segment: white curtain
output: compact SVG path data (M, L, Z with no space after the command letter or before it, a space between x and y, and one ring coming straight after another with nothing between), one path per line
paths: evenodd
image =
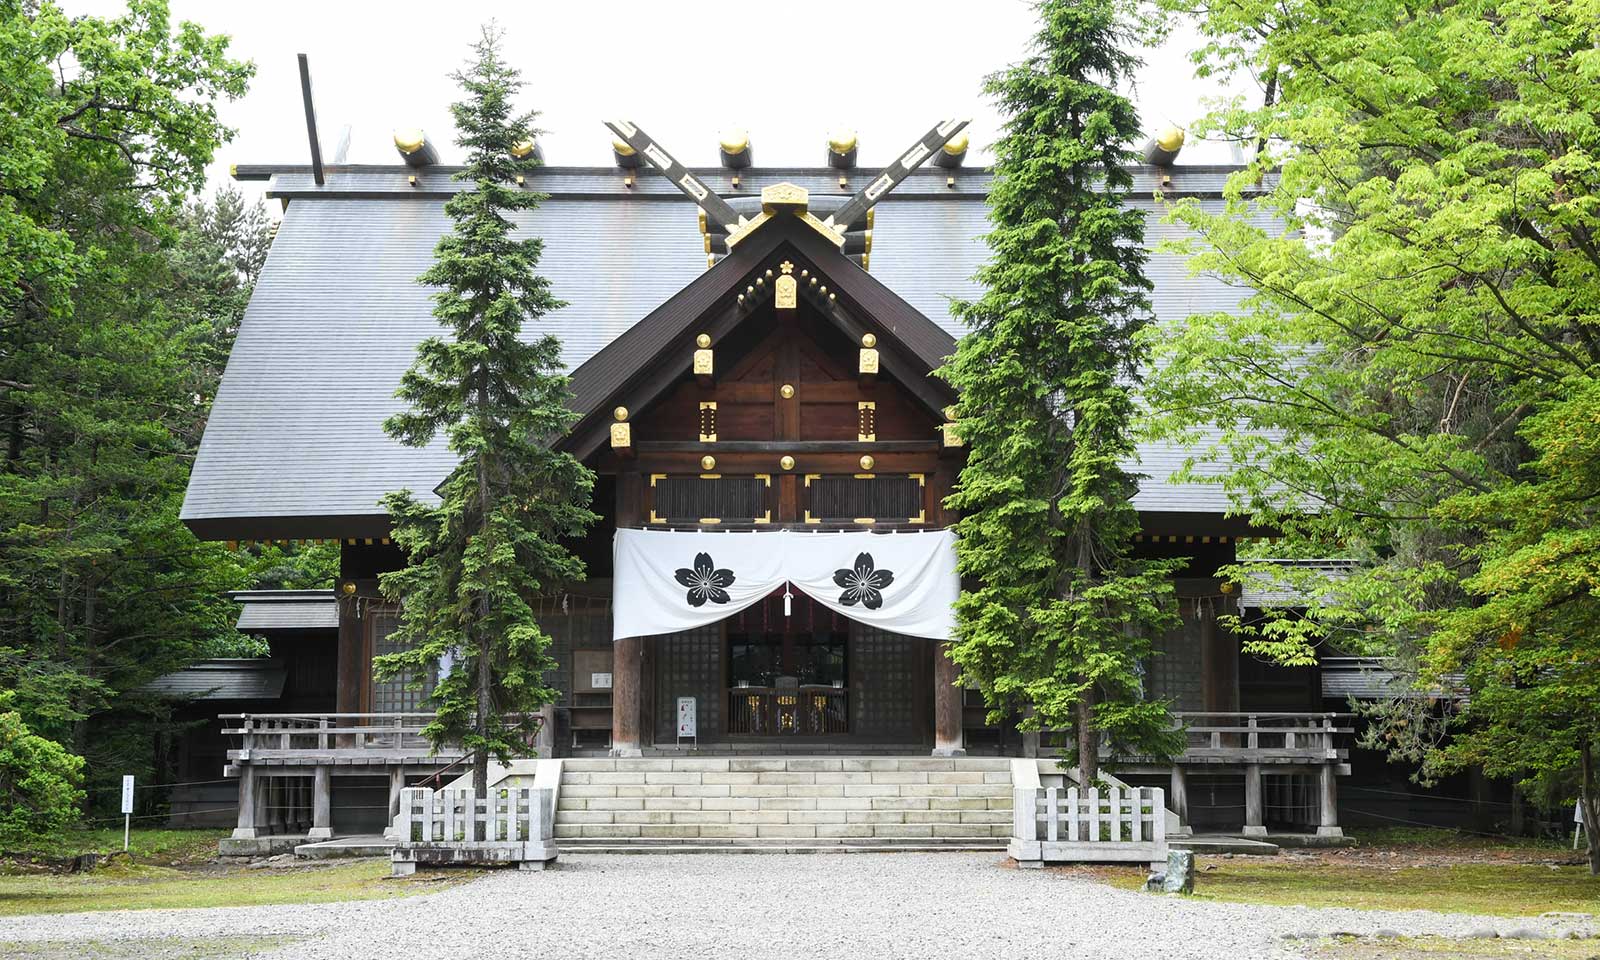
M902 533L774 531L752 532L685 532L624 529L617 531L614 548L613 638L673 633L712 623L743 610L787 583L838 614L896 633L941 640L951 639L954 626L953 606L959 592L953 532L945 531Z

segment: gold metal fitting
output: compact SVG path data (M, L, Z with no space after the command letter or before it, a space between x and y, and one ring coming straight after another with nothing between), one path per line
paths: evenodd
M964 132L958 134L945 143L942 149L947 154L951 156L958 156L966 152L969 146L969 136Z
M861 346L870 349L876 347L877 343L877 339L875 335L871 333L865 333L861 339Z
M788 471L794 469L796 462L792 456L788 455L784 455L780 460L780 465L783 470Z
M396 129L393 136L395 145L402 153L411 154L422 148L426 142L424 132L419 128Z
M859 463L862 470L867 471L871 471L875 465L875 459L870 455L863 455L860 459Z
M614 419L619 422L624 422L628 419L629 413L628 409L624 406L617 406L613 412Z
M513 156L519 159L525 158L533 152L535 148L535 143L533 139L529 138L518 141L512 146L510 151Z
M750 142L748 132L741 128L731 128L721 133L719 140L719 144L722 150L731 155L737 155L748 149Z
M795 389L793 385L786 383L780 387L780 395L785 399L790 399L794 397L795 393Z
M625 141L618 139L612 139L612 145L613 149L617 155L624 157L631 157L636 153L635 149Z
M842 155L857 147L857 133L853 129L845 128L839 128L829 132L827 139L829 149L835 153Z
M696 346L702 349L710 347L711 343L711 338L706 334L703 333L696 336Z
M346 596L355 594L357 590L356 584L352 581L346 581L341 586L341 590Z
M1163 129L1154 137L1159 148L1165 151L1174 151L1180 149L1185 141L1185 131L1181 128L1174 126Z
M700 462L703 470L708 471L713 470L716 466L716 459L712 456L708 455L703 457L702 457Z

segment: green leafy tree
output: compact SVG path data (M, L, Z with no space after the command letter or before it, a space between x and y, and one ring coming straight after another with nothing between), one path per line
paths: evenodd
M56 836L75 819L84 795L80 788L84 761L53 741L34 734L12 707L13 693L0 693L0 850L26 849Z
M198 398L193 319L171 296L171 249L184 200L203 186L205 166L230 133L217 119L217 103L242 95L253 68L226 56L227 41L188 23L172 26L163 1L134 0L119 18L69 17L55 4L0 0L0 686L14 691L14 708L36 733L94 756L86 721L125 691L204 654L210 641L230 628L225 589L241 585L237 561L224 547L200 543L176 520L204 398Z
M1086 783L1097 779L1100 745L1164 756L1177 746L1166 704L1143 699L1139 675L1154 636L1177 623L1170 576L1179 563L1136 558L1131 549L1140 521L1131 501L1138 479L1123 465L1134 459L1135 390L1146 353L1135 337L1150 319L1141 212L1128 206L1130 145L1140 134L1134 105L1115 90L1138 64L1123 48L1131 39L1130 8L1113 0L1039 4L1041 23L1033 56L986 81L1005 117L991 189L991 260L978 274L985 296L953 307L969 329L941 374L961 393L956 413L969 458L948 504L964 513L958 524L960 571L977 585L958 600L958 636L951 653L967 679L978 683L996 720L1018 706L1025 711L1024 729L1073 729L1075 760Z
M384 593L403 602L396 640L408 648L375 661L381 675L405 675L417 684L451 662L432 690L437 715L424 732L434 744L459 743L473 754L473 784L478 797L486 796L488 759L528 753L533 712L556 698L544 675L555 666L532 606L535 597L583 577L583 564L560 541L579 536L596 517L588 510L594 475L575 458L550 447L573 423L557 337L523 329L562 304L536 269L544 247L540 237L518 236L511 215L535 208L544 196L512 186L518 174L532 173L537 156L516 157L512 147L534 135L535 113L517 113L511 101L521 86L519 73L502 59L499 32L490 25L475 46L475 59L455 75L466 96L451 106L467 165L456 177L467 185L445 204L454 229L437 243L435 264L419 281L434 287L435 315L452 336L425 339L398 392L411 408L388 419L384 429L407 445L425 446L442 432L460 462L436 490L440 502L431 505L404 491L386 497L396 541L407 553L408 566L381 578Z
M1471 698L1443 714L1403 702L1382 707L1368 740L1421 760L1424 779L1472 765L1528 784L1565 782L1591 815L1600 810L1592 759L1600 722L1600 540L1596 540L1596 437L1600 432L1600 4L1593 0L1473 1L1418 6L1384 0L1312 0L1287 6L1259 0L1216 6L1175 0L1169 5L1194 17L1208 42L1195 56L1203 74L1252 75L1267 95L1262 103L1231 102L1208 117L1206 130L1263 148L1231 185L1231 207L1221 214L1180 202L1173 214L1199 234L1194 266L1256 290L1242 315L1202 314L1163 334L1166 368L1152 386L1176 433L1216 422L1223 438L1200 457L1231 462L1222 476L1243 512L1284 534L1278 549L1306 556L1336 552L1366 560L1362 569L1336 584L1309 582L1313 617L1273 617L1247 636L1247 649L1288 663L1311 661L1321 645L1392 655L1431 691L1464 673ZM1591 869L1600 871L1600 836L1589 830Z

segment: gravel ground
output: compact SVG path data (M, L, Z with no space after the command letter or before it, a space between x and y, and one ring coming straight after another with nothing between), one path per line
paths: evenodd
M356 960L551 957L829 958L974 956L1036 960L1053 957L1227 960L1301 956L1310 945L1284 935L1377 934L1462 936L1490 927L1504 934L1520 928L1555 936L1590 925L1554 919L1511 920L1424 912L1382 912L1211 903L1118 890L1081 878L1048 871L1020 871L996 854L842 854L836 855L570 855L546 873L501 872L434 894L395 900L292 906L127 912L0 918L0 954L7 941L29 943L276 936L296 938L282 947L239 954L280 958L352 958Z

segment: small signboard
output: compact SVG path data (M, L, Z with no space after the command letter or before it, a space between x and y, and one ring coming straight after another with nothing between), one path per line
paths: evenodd
M591 686L596 690L608 690L612 688L612 673L608 672L597 672L591 674Z
M121 812L128 816L134 811L134 787L135 779L133 775L124 775L122 781Z
M697 699L691 696L677 698L677 737L680 743L685 739L692 739L697 740Z

